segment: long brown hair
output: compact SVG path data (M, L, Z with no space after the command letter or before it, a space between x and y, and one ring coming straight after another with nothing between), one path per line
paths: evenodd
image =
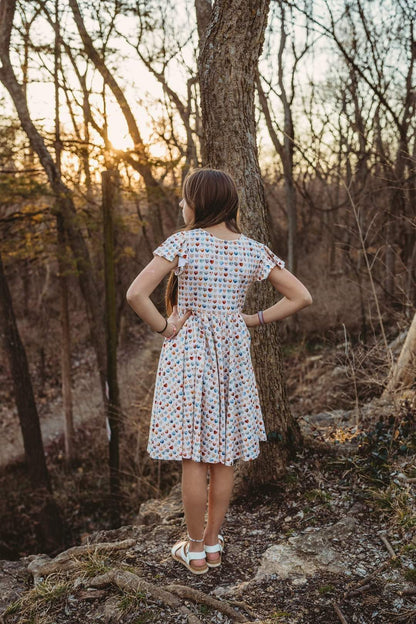
M193 218L189 224L176 231L186 231L198 228L203 228L224 222L227 228L236 233L241 233L239 225L239 198L237 188L234 180L226 171L208 168L200 168L189 172L183 183L182 193L187 205L193 210ZM173 270L169 277L165 294L165 303L168 316L171 314L173 306L177 304L178 286L178 279Z

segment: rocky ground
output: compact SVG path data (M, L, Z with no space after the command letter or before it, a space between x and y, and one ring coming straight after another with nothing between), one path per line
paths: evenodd
M170 557L170 545L184 534L184 522L178 486L163 500L150 500L142 504L134 525L90 535L81 546L69 550L52 559L44 555L33 555L14 562L2 562L0 577L0 610L4 624L42 623L49 624L92 622L135 624L154 622L195 624L241 622L300 624L331 624L416 622L416 526L414 453L407 453L403 446L414 440L415 405L408 400L392 422L391 406L377 401L367 406L367 417L376 412L386 425L365 439L354 435L354 413L325 412L303 419L303 431L309 443L288 468L287 474L270 488L251 492L232 503L223 528L226 545L222 566L200 576L193 575ZM374 444L369 448L369 438L390 439L390 459L380 463L375 456L381 447ZM387 464L390 478L385 480Z
M129 525L113 531L85 531L84 537L68 543L80 544L52 558L46 555L21 556L17 561L0 561L0 623L5 624L73 624L92 622L108 624L179 623L197 624L243 622L297 624L416 623L416 504L415 500L416 402L414 391L400 397L394 405L377 398L386 373L382 350L376 345L365 350L341 342L336 345L303 346L284 353L291 406L307 442L281 479L268 488L249 492L232 503L223 528L226 545L222 567L196 577L170 557L170 546L186 532L178 487L174 486L167 498L149 500L141 505L139 514ZM139 421L148 411L160 343L142 338L144 350L137 362L138 345L131 349L135 358L126 358L124 382L125 404L132 405ZM44 423L58 410L45 403ZM97 407L80 404L84 413L95 414ZM148 367L147 376L137 374L145 360ZM80 391L82 396L96 400L96 392ZM168 482L177 482L178 474L164 475ZM392 349L396 357L402 345L399 341ZM30 552L22 545L20 553ZM144 476L139 489L144 491ZM85 383L91 383L84 371Z

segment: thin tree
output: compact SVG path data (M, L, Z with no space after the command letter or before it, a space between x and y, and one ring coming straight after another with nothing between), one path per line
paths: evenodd
M106 386L107 392L106 415L109 431L109 458L111 503L112 521L114 526L119 525L120 516L119 511L120 484L119 459L120 416L121 412L119 389L117 374L117 341L118 337L114 250L114 239L113 214L118 185L117 172L108 170L102 172L102 202L103 224L104 258L105 302L106 350L107 357Z
M283 171L286 210L287 214L288 234L287 268L292 272L296 272L297 266L297 231L298 227L296 190L294 176L295 129L292 110L295 93L295 75L299 63L310 47L307 36L302 49L298 51L295 44L294 33L288 33L287 16L287 8L282 0L278 0L280 28L280 42L277 54L277 76L278 94L283 110L283 119L281 137L276 129L276 124L272 114L270 103L263 87L262 78L258 72L256 79L256 85L260 104L272 143L280 159ZM287 51L288 42L293 58L289 64ZM274 91L273 87L269 84L270 92Z
M172 202L162 185L154 176L146 146L143 140L135 117L124 92L117 80L106 64L105 59L95 48L93 41L86 28L77 0L69 0L74 20L83 44L86 55L100 73L104 82L110 89L118 104L127 124L128 130L134 144L134 157L130 156L128 160L129 164L142 176L150 206L149 217L152 227L152 233L155 240L159 241L163 239L163 227L160 208L162 205L168 212L172 210Z
M66 233L61 213L57 212L57 254L61 315L61 335L62 339L61 358L61 377L63 406L64 410L65 454L66 461L70 463L74 458L74 433L71 376L71 342L68 293L68 280L67 273L68 269ZM62 144L60 130L60 99L59 76L61 61L61 53L59 7L59 0L55 0L55 18L54 67L55 109L55 163L60 176L61 174L61 166Z

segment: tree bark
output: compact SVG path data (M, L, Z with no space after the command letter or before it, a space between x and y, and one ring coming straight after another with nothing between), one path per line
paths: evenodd
M61 340L61 379L64 419L65 458L68 465L74 458L74 435L73 412L71 381L71 339L68 297L68 286L66 253L67 249L65 231L61 214L57 213L57 251L58 273L60 300ZM55 34L54 59L55 120L55 162L60 176L61 174L61 164L62 144L60 130L60 98L59 75L61 64L61 55L59 9L59 0L55 0L55 13L54 28Z
M411 387L415 383L416 375L416 315L415 313L399 357L397 363L394 365L389 382L383 394L385 396L390 395L395 392Z
M114 172L105 170L102 174L102 199L103 221L104 259L106 316L107 379L107 401L106 406L109 435L109 456L111 505L113 526L119 526L120 475L119 470L119 443L120 417L121 411L117 373L117 344L118 340L115 274L114 257L113 220L112 215L114 207L114 195L117 184L114 178Z
M199 43L200 50L206 37L208 26L210 25L212 14L212 5L210 0L195 0L195 9L197 26Z
M214 5L206 37L202 45L199 60L199 74L201 94L201 105L205 147L204 164L229 171L235 178L241 196L241 223L243 230L256 239L270 246L270 219L265 200L257 153L254 102L255 80L259 56L262 48L270 0L248 0L242 3L237 0L218 0ZM291 415L284 381L282 361L277 324L271 324L255 331L252 340L254 364L259 385L259 393L269 441L263 446L260 458L244 467L246 484L270 482L282 473L289 457L293 457L301 439L299 427ZM275 292L267 282L252 286L247 298L247 305L252 312L271 306L275 300Z
M48 551L62 544L62 523L59 510L53 497L51 485L46 463L40 425L25 348L20 337L14 312L12 300L6 277L0 251L0 330L5 351L7 355L12 376L14 393L23 440L27 468L32 487L36 494L37 506L34 515L36 532L41 547Z
M14 313L12 301L3 266L2 256L0 252L0 299L1 327L5 349L8 358L13 380L14 391L24 445L26 460L33 488L45 488L51 493L51 487L45 459L39 419L36 406L25 349L21 340Z

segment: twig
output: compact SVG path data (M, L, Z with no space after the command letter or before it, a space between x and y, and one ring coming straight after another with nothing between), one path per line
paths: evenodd
M344 593L343 598L344 599L350 596L352 592L368 583L369 580L375 577L375 576L389 567L391 560L392 559L389 559L382 564L374 571L356 583L354 589L350 589L350 590Z
M333 606L337 615L340 620L342 624L349 624L340 610L338 606L335 602L333 602Z
M392 558L396 558L397 555L396 554L390 543L387 538L383 535L380 535L380 538L386 547L387 550Z
M408 595L413 596L411 595L416 595L416 588L405 588L402 590L398 590L398 592L396 592L400 595Z
M371 588L371 584L367 584L348 592L348 597L352 597L364 592Z

